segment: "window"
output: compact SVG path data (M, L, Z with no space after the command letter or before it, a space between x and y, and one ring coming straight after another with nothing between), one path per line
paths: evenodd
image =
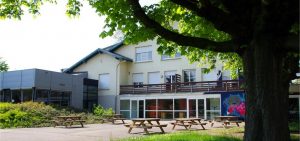
M136 87L142 87L143 83L143 73L136 73L134 74L133 75L133 85Z
M110 79L109 78L109 74L108 73L106 74L100 74L99 77L99 89L109 89L109 83Z
M181 54L179 53L177 53L173 56L172 56L164 54L161 56L162 60L166 60L180 58L181 56Z
M195 70L184 70L183 72L184 78L184 82L195 82L196 79L196 75Z
M150 46L146 46L148 47L142 47L136 48L136 62L152 61L152 47Z
M160 72L149 72L148 75L148 84L159 84L160 82Z

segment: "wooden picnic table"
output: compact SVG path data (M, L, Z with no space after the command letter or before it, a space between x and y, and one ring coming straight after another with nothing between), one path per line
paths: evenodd
M106 119L105 120L112 122L114 125L115 123L115 122L119 120L122 121L123 124L125 124L124 120L126 119L124 118L122 118L122 114L115 114L111 115L104 115L102 116Z
M125 124L126 127L129 127L128 133L131 133L132 129L135 128L143 128L145 133L148 134L149 134L148 128L149 129L153 128L151 127L156 127L160 128L161 132L161 133L165 133L164 129L163 128L163 127L167 127L167 124L160 124L160 118L134 118L136 119L132 119L132 124Z
M200 125L204 131L205 129L204 125L208 124L206 123L201 122L202 119L200 118L179 118L175 119L175 122L170 123L174 126L173 127L172 129L174 130L176 126L184 126L186 130L187 128L187 130L192 128L190 127L193 125Z
M224 127L227 128L230 123L236 123L236 124L239 128L239 123L241 123L241 121L239 121L239 117L237 116L216 116L215 118L214 116L214 121L217 122L222 122ZM214 123L213 121L211 124L211 128L214 124Z
M81 119L83 117L79 116L57 116L56 119L57 120L53 120L54 124L54 127L61 125L65 125L65 127L68 127L68 124L70 128L72 126L74 122L79 122L81 125L81 127L85 127L83 125L83 123L86 121Z

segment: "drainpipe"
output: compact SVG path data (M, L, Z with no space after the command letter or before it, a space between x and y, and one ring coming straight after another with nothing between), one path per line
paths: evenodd
M117 108L118 104L117 103L118 101L117 96L119 95L119 91L117 90L119 90L118 81L118 71L119 73L118 69L121 63L127 62L124 60L120 59L118 64L117 65L115 73L116 71L116 89L115 104L115 112L117 112Z

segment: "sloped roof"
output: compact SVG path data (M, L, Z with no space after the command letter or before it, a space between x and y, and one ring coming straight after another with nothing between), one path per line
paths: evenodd
M110 55L116 59L118 60L122 60L130 62L134 62L133 61L132 59L119 54L114 52L116 49L120 48L123 44L123 42L121 42L104 48L103 49L99 48L94 51L76 63L70 67L64 70L63 72L68 73L72 73L74 69L81 65L81 64L85 63L92 58L98 54L102 54L102 53Z

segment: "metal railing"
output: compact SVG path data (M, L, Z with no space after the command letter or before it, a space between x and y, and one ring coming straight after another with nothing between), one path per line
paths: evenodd
M120 88L120 95L125 94L139 94L160 93L170 93L191 92L219 92L240 91L244 91L242 90L240 81L236 80L226 80L222 81L209 81L195 82L175 83L154 84L133 85L121 85Z

